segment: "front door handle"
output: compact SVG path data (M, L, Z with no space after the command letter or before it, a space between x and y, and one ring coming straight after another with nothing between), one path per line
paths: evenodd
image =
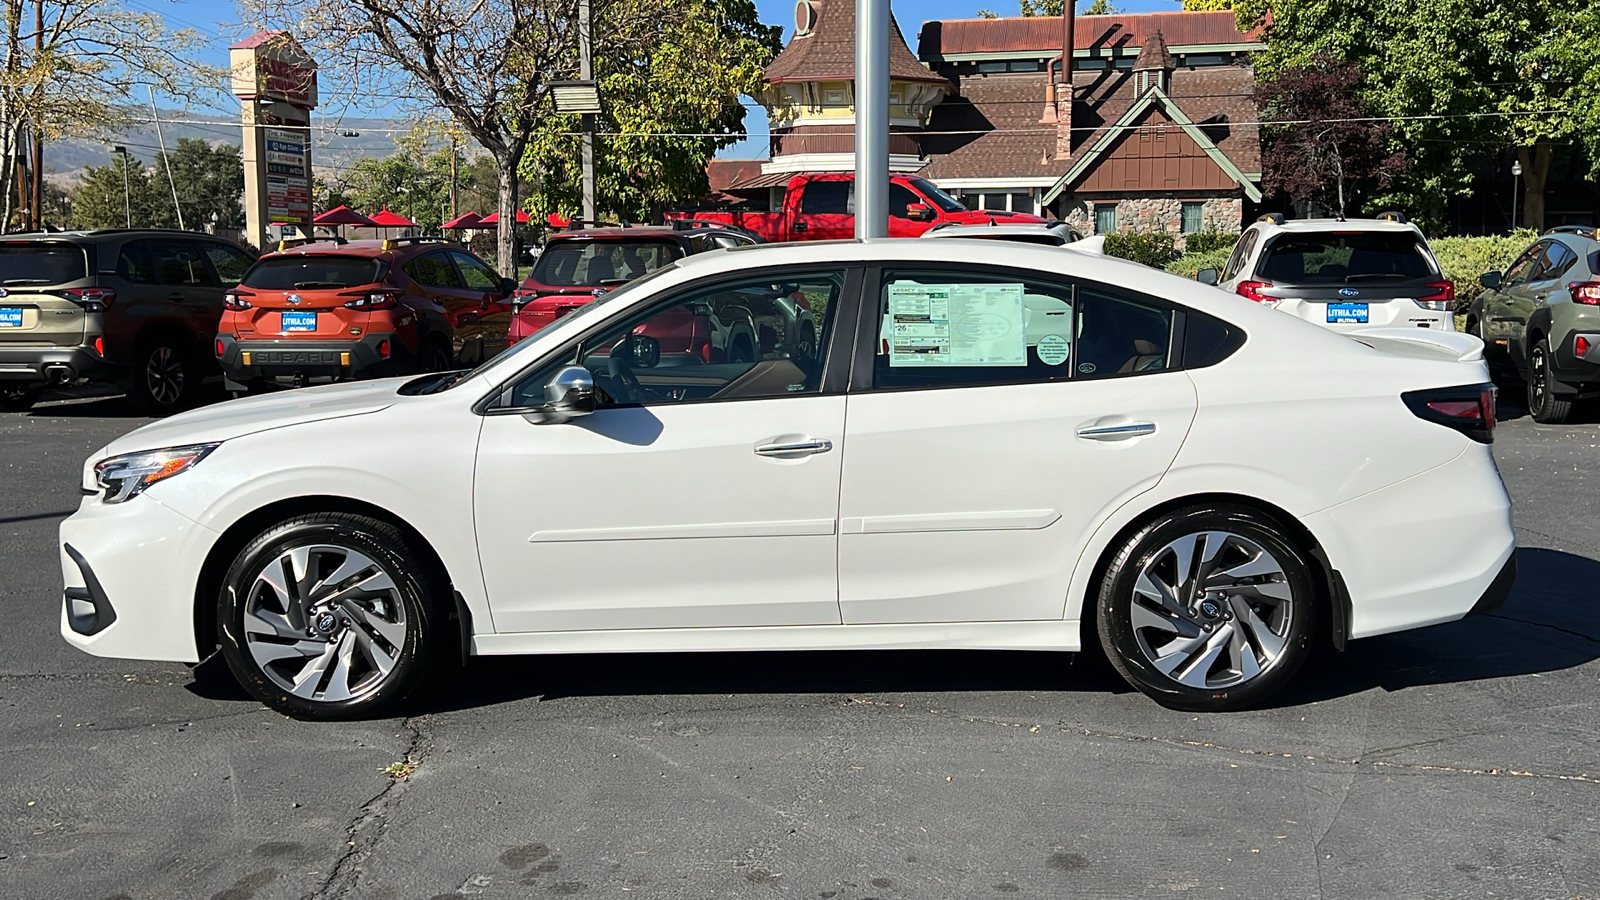
M791 229L795 232L806 232L808 229L807 223L803 222L794 222Z
M1096 425L1088 425L1076 429L1076 435L1081 438L1100 441L1115 441L1150 435L1157 430L1156 424L1152 422L1127 422L1118 424Z
M790 458L829 452L832 448L832 442L828 440L817 439L782 443L771 443L758 445L754 451L757 455L782 458Z

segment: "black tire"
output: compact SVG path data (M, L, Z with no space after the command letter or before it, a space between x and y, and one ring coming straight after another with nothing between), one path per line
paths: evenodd
M1544 424L1564 424L1570 419L1573 405L1571 400L1558 399L1553 392L1554 377L1550 365L1550 350L1547 341L1541 337L1530 350L1526 400L1530 414L1536 422Z
M218 639L230 670L248 692L270 708L297 718L326 720L373 717L397 706L423 682L439 655L453 646L445 630L448 618L447 585L428 558L403 531L388 522L347 512L297 516L268 528L245 546L226 573L217 602ZM304 554L304 576L292 587L290 576L278 574L276 584L262 578L289 559L292 572L296 553ZM378 575L353 586L339 590L325 581L344 567L354 568L336 584L349 585L352 580L375 569ZM291 595L300 599L296 604L280 602ZM386 671L378 660L389 660Z
M41 393L41 389L37 387L6 387L0 389L0 411L16 413L25 412L31 409L39 400Z
M423 373L434 373L450 371L454 368L454 363L449 349L442 341L432 340L425 344L422 350L420 361Z
M171 338L158 338L141 344L136 354L129 398L136 408L150 415L163 416L182 410L194 396L199 380L191 353Z
M1128 683L1170 709L1201 712L1236 710L1255 706L1282 688L1308 659L1318 630L1322 604L1315 574L1304 550L1281 524L1251 508L1208 503L1169 512L1148 523L1116 547L1101 584L1095 610L1100 642L1113 666ZM1177 607L1165 606L1150 596L1148 587L1135 590L1143 573L1152 587L1158 580L1172 589ZM1276 563L1277 573L1230 578L1226 575L1247 565L1265 570L1259 551ZM1179 556L1186 540L1200 534L1206 541L1191 553L1188 577ZM1213 589L1202 593L1193 587L1203 582ZM1209 662L1206 650L1220 648ZM1247 619L1242 610L1247 607L1254 619ZM1170 641L1157 635L1171 632Z

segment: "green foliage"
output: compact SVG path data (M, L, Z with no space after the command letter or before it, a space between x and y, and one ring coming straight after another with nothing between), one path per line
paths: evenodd
M212 145L201 139L180 138L175 148L166 156L158 156L155 170L151 177L153 189L166 191L166 202L150 224L162 227L177 227L178 219L171 206L167 170L169 166L183 212L184 224L192 230L199 230L209 226L228 228L242 228L246 225L243 205L244 173L240 148L230 144Z
M1232 251L1232 246L1217 247L1201 251L1191 250L1166 266L1165 271L1192 280L1201 269L1212 268L1220 271L1227 261Z
M172 213L170 195L158 192L144 163L131 155L126 158L126 207L123 159L117 159L107 165L88 167L74 192L70 224L72 228L90 229L148 225Z
M1503 272L1513 259L1537 239L1539 233L1530 229L1520 229L1509 235L1474 237L1448 237L1431 239L1429 243L1440 265L1443 275L1454 283L1457 309L1463 309L1483 291L1477 280L1480 275L1489 272Z
M1209 252L1219 250L1231 251L1240 238L1240 234L1212 231L1202 231L1189 234L1185 238L1185 253L1189 254Z
M1535 61L1544 68L1570 73L1574 81L1567 95L1575 125L1575 137L1584 144L1591 167L1588 178L1600 181L1600 66L1595 65L1600 56L1600 4L1590 3L1569 19L1567 25L1549 42L1540 48Z
M665 20L654 3L626 0L603 7L593 29L630 49L625 53L595 54L603 112L596 117L596 181L600 208L616 218L645 221L666 207L696 200L707 192L706 165L718 150L733 145L745 135L745 111L739 96L755 94L762 86L762 71L780 47L781 29L760 23L752 0L690 0ZM528 205L538 218L553 212L570 217L581 211L580 118L545 109L519 171L536 185Z
M1104 251L1106 255L1127 259L1157 268L1164 268L1178 257L1172 235L1165 232L1115 232L1105 235Z
M449 210L450 151L445 148L424 156L416 148L406 148L384 158L364 157L345 172L337 185L331 187L326 197L327 209L342 203L370 217L385 208L411 219L425 231L436 230L442 225Z
M996 19L1000 17L998 13L992 10L985 8L980 8L976 13L977 18L992 19Z
M1060 17L1064 13L1064 0L1020 0L1020 12L1023 17ZM1077 11L1077 15L1118 15L1123 11L1106 0L1090 0L1089 5Z
M1234 8L1234 0L1181 0L1182 10L1187 11L1209 11L1230 10Z

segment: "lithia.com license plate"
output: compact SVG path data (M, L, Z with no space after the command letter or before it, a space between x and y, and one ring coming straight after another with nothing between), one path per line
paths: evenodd
M281 325L283 333L298 332L314 332L317 328L317 312L285 311L282 315Z
M1366 324L1369 320L1369 309L1367 303L1330 303L1327 308L1326 321L1333 324Z

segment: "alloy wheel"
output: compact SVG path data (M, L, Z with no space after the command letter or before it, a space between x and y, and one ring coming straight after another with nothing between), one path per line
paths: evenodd
M1150 666L1182 685L1203 691L1244 685L1274 667L1282 657L1294 622L1294 595L1281 562L1259 544L1241 535L1225 531L1206 531L1188 534L1168 543L1147 558L1135 583L1130 622L1138 648Z
M1537 411L1544 407L1546 390L1548 390L1545 353L1542 344L1533 346L1530 356L1528 379L1528 405L1530 410Z
M377 689L393 671L405 645L408 624L398 585L384 567L359 551L329 543L289 548L265 564L255 575L243 608L244 643L257 667L280 689L305 701L336 702L363 696Z
M159 346L152 350L147 360L145 371L145 385L151 399L161 406L170 406L176 404L181 397L185 387L185 374L183 360L177 351L167 346Z

